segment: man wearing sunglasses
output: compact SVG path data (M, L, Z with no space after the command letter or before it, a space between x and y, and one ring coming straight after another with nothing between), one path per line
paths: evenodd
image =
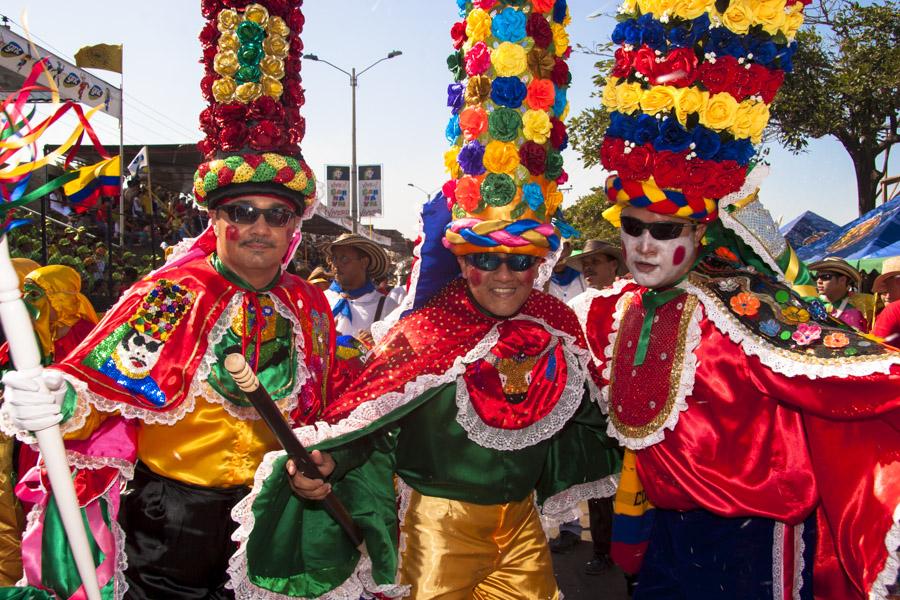
M862 331L868 331L868 325L863 311L853 304L860 302L859 294L855 294L852 290L853 286L858 289L861 283L861 276L859 272L844 260L838 257L830 257L810 264L809 268L815 272L816 287L820 298L830 315Z
M206 156L194 178L195 202L209 216L209 225L199 237L178 245L164 266L135 283L88 336L42 380L50 394L40 392L38 382L8 379L5 408L18 430L33 431L61 422L72 463L80 466L75 478L89 531L104 553L97 572L104 597L124 597L136 599L189 598L229 599L235 596L226 586L228 563L234 553L232 509L248 492L265 454L279 447L277 441L223 367L224 356L240 351L264 384L281 413L295 426L316 420L334 384L335 333L328 304L321 290L285 271L300 239L300 223L315 204L315 180L298 147L301 133L288 126L301 121L297 102L265 96L249 105L206 95L210 105L201 119L208 137L200 145ZM41 539L59 539L52 511L32 521L30 552L41 558L25 560L27 581L69 598L75 575L64 542L41 549ZM297 2L260 2L246 10L262 20L270 9L291 18L269 17L269 25L292 37L288 23L302 22ZM247 147L224 147L218 126L247 131ZM219 11L239 22L245 13L217 7L204 12L215 30ZM53 499L45 492L32 500L43 510ZM218 125L204 118L215 113Z
M879 473L883 452L898 452L896 432L878 415L900 409L900 355L827 318L823 307L806 304L768 267L792 256L789 248L770 234L778 229L752 196L720 221L715 218L714 206L680 206L674 202L651 202L612 177L606 189L614 205L606 214L620 225L626 264L635 281L621 281L604 292L587 292L580 305L573 306L585 329L608 404L612 434L626 447L625 465L616 502L612 557L628 571L639 571L634 597L754 598L772 594L774 568L776 585L802 597L809 593L813 574L840 597L855 598L876 584L872 575L885 567L885 541L900 494L900 472ZM833 439L858 439L852 468ZM841 559L844 571L821 569L814 555ZM860 539L873 540L860 548Z

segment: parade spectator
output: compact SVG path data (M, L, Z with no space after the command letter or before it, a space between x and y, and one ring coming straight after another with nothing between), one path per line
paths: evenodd
M873 291L884 295L886 306L876 319L871 334L881 338L893 346L900 346L900 257L892 257L884 261L881 274L874 280Z
M820 300L825 304L826 309L830 315L862 331L868 331L868 325L862 311L853 305L851 298L851 289L859 287L861 279L859 272L842 259L837 257L829 257L823 260L815 262L809 265L809 269L815 272L816 285Z
M572 264L572 257L573 249L571 243L565 242L561 253L552 273L548 284L547 293L565 302L570 300L587 289L584 279L579 269Z

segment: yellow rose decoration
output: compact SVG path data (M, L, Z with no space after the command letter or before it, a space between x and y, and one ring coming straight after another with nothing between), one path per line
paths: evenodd
M279 99L283 92L283 86L281 82L269 76L262 76L260 82L262 89L262 93L275 99Z
M680 18L687 20L695 19L707 12L710 8L714 6L714 0L675 0L673 8L673 13Z
M732 32L738 34L746 34L753 23L753 15L746 5L741 0L736 0L731 2L726 10L721 16L722 23Z
M277 58L284 58L288 55L289 44L285 37L269 35L263 42L263 49L267 54Z
M793 4L787 11L783 27L783 31L788 40L793 40L800 27L803 23L804 17L802 12L803 8L803 4L798 2Z
M218 42L218 48L222 51L229 51L236 52L240 46L240 42L235 32L225 32L220 35Z
M284 77L284 62L280 59L270 55L266 55L260 62L260 69L262 73L276 79L280 79Z
M675 98L675 113L678 120L682 125L686 126L688 116L694 113L698 113L702 111L708 103L709 93L692 87L687 87L678 89Z
M275 16L269 18L266 28L268 35L287 37L289 35L290 31L284 20L280 17Z
M753 121L751 113L756 103L749 100L745 100L739 104L734 118L734 122L730 128L732 135L737 139L745 139L751 137L751 130Z
M784 23L785 19L785 4L784 0L750 0L749 6L753 14L754 22L760 24L765 32L771 35L776 35Z
M659 11L658 12L658 7L657 0L638 0L637 4L642 14L650 14L657 15Z
M483 164L488 171L495 173L506 173L512 175L516 170L520 163L519 153L516 144L494 140L488 143L485 149L483 160Z
M233 9L227 9L220 12L217 18L217 27L219 31L223 33L231 31L234 31L237 26L241 21L240 17Z
M711 96L705 110L701 111L700 116L700 123L709 128L719 131L727 129L733 125L738 108L738 105L734 97L727 93L723 92Z
M657 0L656 5L656 9L658 13L657 17L661 17L664 15L670 15L674 14L676 0Z
M484 9L476 8L470 12L466 20L466 33L468 37L472 42L483 41L487 39L491 34L491 26L492 20L489 14Z
M237 86L235 81L229 77L224 77L214 82L212 86L213 95L216 101L220 103L226 103L231 101L234 95Z
M545 111L529 110L524 113L522 118L523 124L523 136L527 139L539 144L545 144L549 136L552 128L549 116Z
M670 110L674 107L677 90L674 86L654 86L648 90L644 91L640 100L640 107L646 113L652 115Z
M627 114L631 114L640 108L640 104L642 93L641 85L637 83L621 83L615 87L616 100L617 110Z
M602 91L601 102L608 112L616 111L617 103L616 89L619 78L613 76L607 77L607 82Z
M239 67L237 56L235 52L229 51L224 51L216 54L214 61L214 70L221 75L226 76L231 76L235 74Z
M234 95L235 99L242 103L248 103L258 98L262 95L262 86L258 83L249 82L238 85Z
M266 25L269 15L268 10L263 6L259 4L252 4L247 6L244 12L244 18L249 21L252 21L262 26Z
M457 158L460 150L460 146L453 146L444 153L444 164L446 169L454 179L459 178L461 172L461 168L458 162Z
M552 23L551 27L555 52L556 56L563 56L570 44L570 40L565 26L557 23Z
M757 102L750 111L751 126L750 124L750 139L753 144L757 144L761 143L764 130L770 118L770 110L768 105L763 102Z
M491 61L497 76L505 77L508 76L518 76L526 70L527 66L527 54L525 50L522 46L508 42L502 42L491 54Z

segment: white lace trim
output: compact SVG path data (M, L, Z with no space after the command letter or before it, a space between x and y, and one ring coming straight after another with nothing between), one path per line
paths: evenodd
M719 201L719 219L726 228L732 231L754 251L756 255L770 267L780 281L785 282L782 270L778 265L775 259L755 235L740 222L725 208L735 203L742 200L759 189L763 181L768 174L768 168L764 165L758 165L749 173L740 189L727 195Z
M586 338L588 333L588 316L591 307L595 299L600 298L605 298L617 296L622 294L625 287L634 283L631 279L618 279L610 286L599 290L594 288L590 288L570 300L568 305L576 315ZM593 348L590 348L592 357L595 365L600 365L600 360Z
M491 426L480 417L471 402L467 385L462 375L457 379L456 402L458 410L456 420L466 432L469 439L482 447L504 451L518 450L535 445L551 437L561 430L580 406L583 395L586 366L586 357L579 360L569 348L566 342L560 342L563 346L563 352L566 363L569 367L567 381L556 404L546 416L526 427L519 429L504 429Z
M125 575L128 565L127 554L125 548L125 542L126 534L116 519L111 523L116 549L116 568L114 578L114 600L122 600L125 596L129 588Z
M96 470L107 467L111 467L119 471L121 477L126 481L130 481L134 475L134 466L131 462L121 458L104 456L93 456L67 449L66 454L70 468L85 470Z
M798 356L791 352L774 346L750 331L738 320L730 315L730 311L715 297L699 286L695 285L686 279L677 285L695 296L703 303L707 316L722 333L741 346L746 354L758 357L762 363L773 371L791 377L803 375L811 379L823 377L839 377L862 376L878 373L888 374L893 365L900 364L900 352L883 357L871 357L859 356L828 359Z
M804 523L794 526L794 564L792 600L801 600L800 595L803 585L803 573L806 566L804 557L805 545L803 538L804 528Z
M545 286L552 276L554 268L558 262L563 250L563 244L560 244L556 251L552 251L548 253L538 267L538 273L533 284L534 289L543 291Z
M703 316L702 306L698 304L691 315L685 333L683 359L678 385L669 414L664 422L654 431L643 437L631 437L615 428L613 418L608 419L607 434L615 438L624 446L632 450L637 450L649 447L664 440L666 430L674 430L681 413L689 408L687 399L693 392L696 370L699 363L695 352L701 341L702 335L700 324ZM610 381L612 364L612 355L615 340L624 310L626 306L625 299L629 294L623 296L617 303L614 318L613 333L610 334L610 342L605 351L607 365L603 375L606 381ZM610 385L603 387L603 397L608 409L610 404Z
M578 505L582 502L590 499L611 497L616 493L620 477L619 473L594 481L575 485L548 498L539 508L540 517L545 533L551 528L565 522L579 519L582 513Z
M772 580L773 584L772 588L773 600L787 600L784 596L784 557L783 553L786 524L776 521L773 524L772 561Z
M396 489L399 500L398 505L398 517L399 529L398 550L397 571L399 575L402 564L402 560L407 547L407 535L403 525L410 505L413 488L406 483L399 475L395 475Z
M75 389L80 399L84 398L86 402L102 412L113 413L117 412L126 419L137 419L148 424L158 424L173 425L189 412L193 411L195 404L193 393L188 393L179 407L162 412L150 410L111 400L93 392L89 389L87 383L64 373L65 378Z
M881 572L878 575L869 593L870 600L887 600L888 596L887 585L893 585L897 580L900 569L900 503L895 508L893 515L893 523L891 527L888 531L885 538L885 546L887 550L887 555L885 565Z
M267 453L256 472L252 491L232 509L231 517L239 526L230 538L239 543L239 548L229 561L227 588L234 590L236 600L287 600L296 598L261 588L252 583L249 578L246 552L249 536L255 524L252 506L265 480L272 474L275 460L285 454L284 450ZM362 555L352 575L338 587L320 596L315 600L357 600L361 597L369 597L377 593L392 597L402 597L408 593L408 587L396 584L377 585L373 580L371 559L366 555Z

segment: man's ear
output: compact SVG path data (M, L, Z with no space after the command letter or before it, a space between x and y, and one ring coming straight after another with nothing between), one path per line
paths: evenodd
M465 258L461 256L456 257L462 275L464 279L467 279L467 268L468 264L466 263Z
M707 224L702 223L695 226L694 236L694 240L696 245L700 245L703 237L707 228Z

